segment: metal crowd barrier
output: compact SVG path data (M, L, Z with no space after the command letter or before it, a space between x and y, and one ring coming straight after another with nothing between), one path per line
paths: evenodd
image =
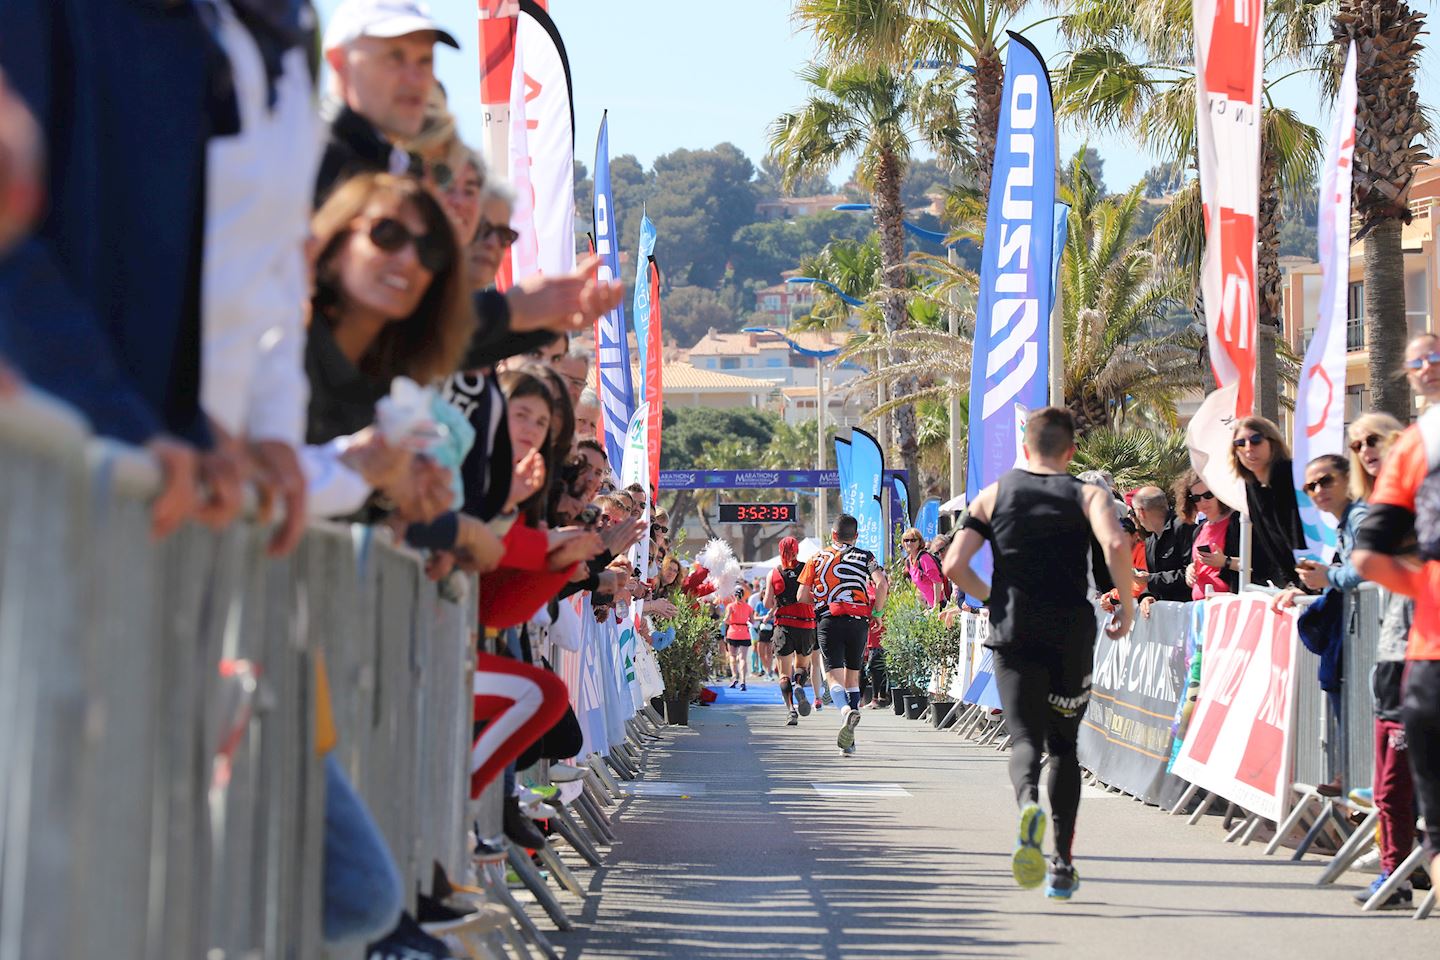
M132 450L97 440L68 410L30 394L0 407L0 960L42 957L320 957L324 775L315 747L315 679L319 652L326 656L341 759L388 840L410 893L438 861L457 877L462 867L469 730L469 608L440 600L415 559L358 529L317 525L292 557L276 561L265 556L266 531L247 523L219 535L191 527L157 545L149 538L146 499L158 480L152 463Z

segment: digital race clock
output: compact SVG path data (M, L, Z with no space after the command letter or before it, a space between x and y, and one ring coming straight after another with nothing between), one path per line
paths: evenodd
M719 508L719 523L794 523L797 519L797 505L793 503L762 504L758 503L720 503Z

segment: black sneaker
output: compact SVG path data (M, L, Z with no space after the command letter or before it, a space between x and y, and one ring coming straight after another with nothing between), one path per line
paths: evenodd
M792 709L788 714L787 726L798 726L798 714L796 710Z
M806 695L803 687L799 686L793 687L794 693L794 705L800 716L808 716L812 710L809 699Z
M1080 877L1073 864L1064 862L1057 857L1051 860L1048 873L1045 892L1048 898L1059 900L1069 900L1078 889L1080 885Z
M739 682L737 678L730 683L729 688L731 689L735 689Z
M534 822L520 811L518 797L513 796L505 798L503 817L503 830L506 837L521 847L528 849L537 849L545 845L547 839Z
M366 960L448 960L454 956L444 942L424 932L414 918L407 912L403 912L395 929L384 938L371 944L366 950Z

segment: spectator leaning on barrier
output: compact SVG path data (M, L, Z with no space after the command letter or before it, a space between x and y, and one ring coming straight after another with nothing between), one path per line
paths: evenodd
M459 49L459 43L435 21L428 8L417 0L345 0L334 12L324 34L323 51L332 75L331 97L323 106L330 131L316 185L316 205L322 204L334 188L358 173L418 173L418 160L396 142L420 134L435 85L433 45L438 42Z
M1277 607L1293 606L1295 597L1306 592L1318 592L1333 588L1342 592L1355 588L1363 580L1350 561L1356 531L1369 508L1365 501L1352 499L1350 495L1350 462L1338 454L1325 454L1311 460L1306 468L1304 488L1318 510L1334 517L1337 523L1337 551L1334 565L1307 559L1297 561L1296 573L1304 586L1287 588L1274 600Z
M1240 524L1238 514L1214 494L1194 470L1187 470L1178 488L1184 490L1182 513L1188 520L1194 520L1198 510L1199 522L1193 544L1190 564L1186 567L1186 581L1191 589L1191 600L1202 600L1210 593L1238 593L1239 577Z
M1405 366L1410 385L1428 407L1420 422L1407 429L1386 454L1370 498L1370 512L1358 531L1352 561L1362 576L1414 601L1413 621L1408 632L1400 712L1416 804L1426 823L1424 841L1432 882L1440 882L1440 472L1440 413L1433 408L1440 403L1440 340L1430 333L1412 339L1405 351Z
M1145 535L1145 574L1135 576L1146 587L1143 595L1161 600L1189 600L1191 591L1185 580L1185 569L1190 561L1196 528L1193 522L1171 510L1165 492L1156 486L1146 486L1136 490L1130 503L1138 525ZM1184 495L1177 483L1177 503Z
M303 445L308 388L303 367L305 305L309 298L309 273L305 258L311 208L311 184L319 157L318 122L312 106L312 78L306 52L313 26L299 3L274 4L270 15L256 20L256 11L245 8L243 17L225 0L214 3L215 33L228 58L238 120L233 130L218 131L208 140L202 308L203 326L201 400L221 447L246 463L242 474L260 486L263 504L277 499L285 505L285 522L272 539L272 553L288 552L298 544L306 523L306 484L298 451Z
M16 91L32 111L48 146L42 178L50 194L36 233L0 261L0 350L31 383L76 406L100 434L145 447L160 463L163 488L151 507L155 534L168 534L192 516L217 524L232 518L239 505L239 483L227 459L211 453L212 436L200 403L203 198L207 137L233 132L237 119L227 59L204 18L205 4L138 3L133 0L13 0L4 5L0 58ZM88 50L107 43L133 45L128 55L64 57L56 51ZM201 502L196 480L203 480L210 495Z
M1232 427L1231 467L1246 486L1248 513L1252 523L1253 541L1251 582L1260 585L1272 583L1280 587L1299 585L1293 569L1294 550L1305 548L1306 542L1294 489L1290 451L1277 426L1265 417L1252 416L1238 419Z
M1377 812L1377 833L1382 872L1373 883L1354 894L1357 902L1364 904L1403 861L1414 845L1416 814L1413 779L1411 775L1401 709L1406 640L1413 621L1414 599L1401 594L1386 592L1371 683L1374 706L1374 774L1372 782L1373 801ZM1353 499L1369 501L1380 469L1404 427L1390 414L1371 412L1356 418L1348 428L1350 455L1350 491ZM1407 882L1393 893L1383 906L1400 908L1410 903L1413 895Z

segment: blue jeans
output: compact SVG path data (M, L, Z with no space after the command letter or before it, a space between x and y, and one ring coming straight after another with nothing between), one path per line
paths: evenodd
M379 939L395 928L404 905L402 880L384 838L334 755L325 757L326 785L323 884L324 890L323 937L328 944L356 941L366 943Z

